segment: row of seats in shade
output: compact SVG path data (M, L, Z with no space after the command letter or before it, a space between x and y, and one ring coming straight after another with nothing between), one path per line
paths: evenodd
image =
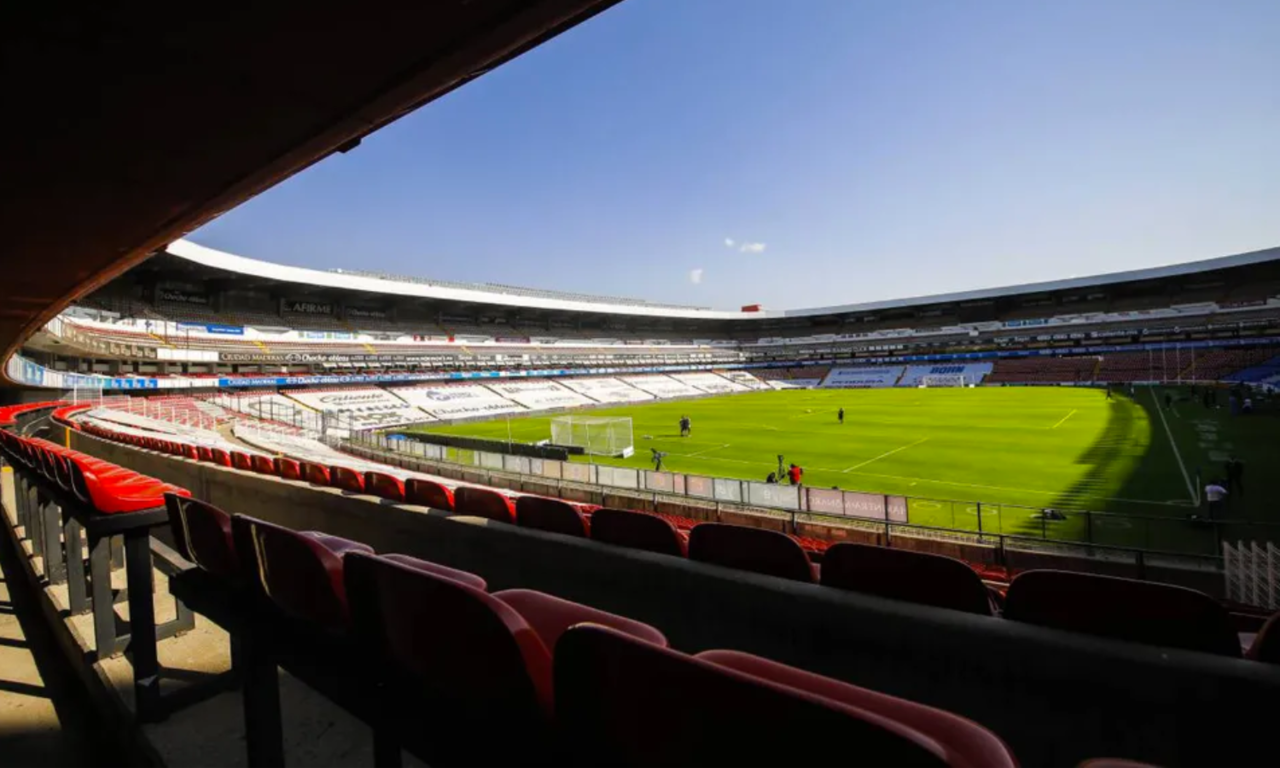
M163 506L165 493L188 496L190 491L43 439L22 437L0 430L0 443L11 459L38 473L97 512L104 514L129 513Z
M794 761L796 732L841 733L841 739L821 739L838 752L854 740L859 763L882 765L922 764L966 766L1015 766L1015 759L999 737L977 724L953 714L728 649L689 655L671 648L659 628L529 589L491 591L482 577L400 554L376 554L366 545L316 532L297 532L248 517L234 516L188 497L168 498L176 542L190 560L231 588L246 590L283 616L362 647L348 658L369 660L369 683L379 686L384 727L391 722L399 742L430 762L605 762L613 764L786 764ZM500 724L501 734L476 738L478 723Z
M402 479L388 474L208 448L159 439L125 435L141 447L232 467L479 517L518 526L798 581L914 603L985 615L1098 636L1237 657L1242 654L1241 639L1226 608L1205 594L1176 586L1111 577L1053 571L1027 571L1013 580L1006 597L989 589L969 564L947 557L875 546L843 543L826 548L818 567L795 537L766 529L691 521L687 528L670 516L572 503L558 499L527 495L512 498L487 487L460 486L454 490L426 478ZM1280 663L1280 629L1273 618L1242 652L1249 658Z

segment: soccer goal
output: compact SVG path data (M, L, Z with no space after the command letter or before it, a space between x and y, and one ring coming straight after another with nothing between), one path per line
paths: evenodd
M942 387L962 387L971 386L965 375L961 374L935 374L922 376L919 385L920 388Z
M630 457L634 452L632 421L631 417L605 417L562 416L551 418L551 442L556 445L581 447L586 453L596 455Z

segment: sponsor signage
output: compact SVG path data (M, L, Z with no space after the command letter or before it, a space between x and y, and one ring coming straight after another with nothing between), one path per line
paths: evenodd
M321 315L333 315L333 303L304 300L283 300L283 308L285 312L298 314Z
M211 334L220 335L232 335L239 336L244 335L244 327L224 324L204 323L178 322L177 326L178 332L187 331L199 331Z
M345 312L349 318L356 319L385 319L389 316L386 311L378 309L370 309L355 307L348 307Z
M161 288L157 290L157 301L173 303L206 305L210 303L207 295L200 293L186 291L170 288Z
M273 353L251 352L220 352L218 361L228 363L264 363L287 364L336 363L360 364L364 363L383 362L406 364L434 364L454 360L452 356L442 355L353 354L321 353Z

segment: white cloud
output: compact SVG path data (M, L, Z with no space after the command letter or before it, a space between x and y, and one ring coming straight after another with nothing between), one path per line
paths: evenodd
M726 237L724 241L725 246L731 248L735 246L735 241L731 238Z
M704 270L703 268L695 268L690 271L689 275L689 279L691 283L696 285L701 283L702 281Z
M743 242L738 250L742 253L758 254L763 253L766 249L766 244L762 242Z

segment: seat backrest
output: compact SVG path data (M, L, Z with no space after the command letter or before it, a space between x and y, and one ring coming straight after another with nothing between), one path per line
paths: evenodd
M437 482L421 478L409 478L405 484L405 500L409 503L446 511L453 511L455 504L454 494L445 486Z
M510 717L537 717L542 708L534 678L550 679L550 654L533 629L515 610L485 592L454 579L382 557L352 553L347 559L346 574L355 631L370 641L374 650L412 678L411 686L424 696L447 702L452 713L497 725Z
M517 524L523 527L565 535L585 538L589 535L587 525L581 513L569 503L561 500L535 496L521 496L516 499L515 506Z
M330 481L333 487L356 493L364 493L364 475L348 467L335 465L329 468Z
M602 508L592 513L590 520L590 533L593 540L616 545L684 558L685 548L683 541L675 527L668 521L654 515L618 509Z
M220 448L212 448L210 452L212 462L225 467L232 467L232 460L228 451Z
M1280 612L1269 618L1257 634L1247 653L1248 659L1275 664L1280 664Z
M697 654L696 658L746 674L880 715L927 735L942 747L947 763L952 766L982 766L986 768L1016 768L1017 761L1000 738L975 722L946 711L860 687L756 656L736 651L714 650Z
M272 459L266 456L259 454L252 455L252 467L255 472L266 475L276 475L276 470L275 465Z
M279 477L292 480L303 480L299 463L295 460L282 457L276 457L273 461L276 472Z
M311 462L301 462L300 465L303 479L315 485L327 486L331 486L331 479L329 468L323 465Z
M821 583L826 586L920 604L946 608L990 616L992 612L987 589L976 572L963 562L943 556L862 544L840 543L827 549L822 558Z
M557 642L555 662L556 715L562 727L587 754L602 764L641 765L945 765L939 745L919 732L876 713L742 673L594 625L586 624L569 629ZM799 734L823 734L815 738L803 738Z
M296 618L314 622L331 630L342 631L347 627L349 615L343 576L343 557L346 551L372 551L369 547L347 540L296 531L259 520L237 516L232 523L246 525L253 552L252 570L265 595L284 612ZM237 536L237 544L243 537Z
M1203 593L1177 586L1090 574L1048 570L1025 572L1014 578L1007 593L1004 612L1005 619L1151 645L1195 650L1229 656L1240 656L1239 641L1226 608Z
M231 453L232 463L233 467L242 470L252 471L253 467L252 459L249 454L239 451Z
M170 511L171 525L183 554L203 570L224 578L235 579L240 577L240 568L233 538L231 516L224 511L202 501L165 493L166 504Z
M405 486L402 480L386 473L369 471L365 473L364 485L367 492L378 497L394 501L405 501Z
M812 565L804 551L796 541L779 532L743 526L715 523L703 523L692 527L688 547L688 557L693 560L804 582L813 582Z
M454 493L454 511L459 514L481 517L504 523L515 524L514 505L508 497L494 490L470 486L459 486Z

